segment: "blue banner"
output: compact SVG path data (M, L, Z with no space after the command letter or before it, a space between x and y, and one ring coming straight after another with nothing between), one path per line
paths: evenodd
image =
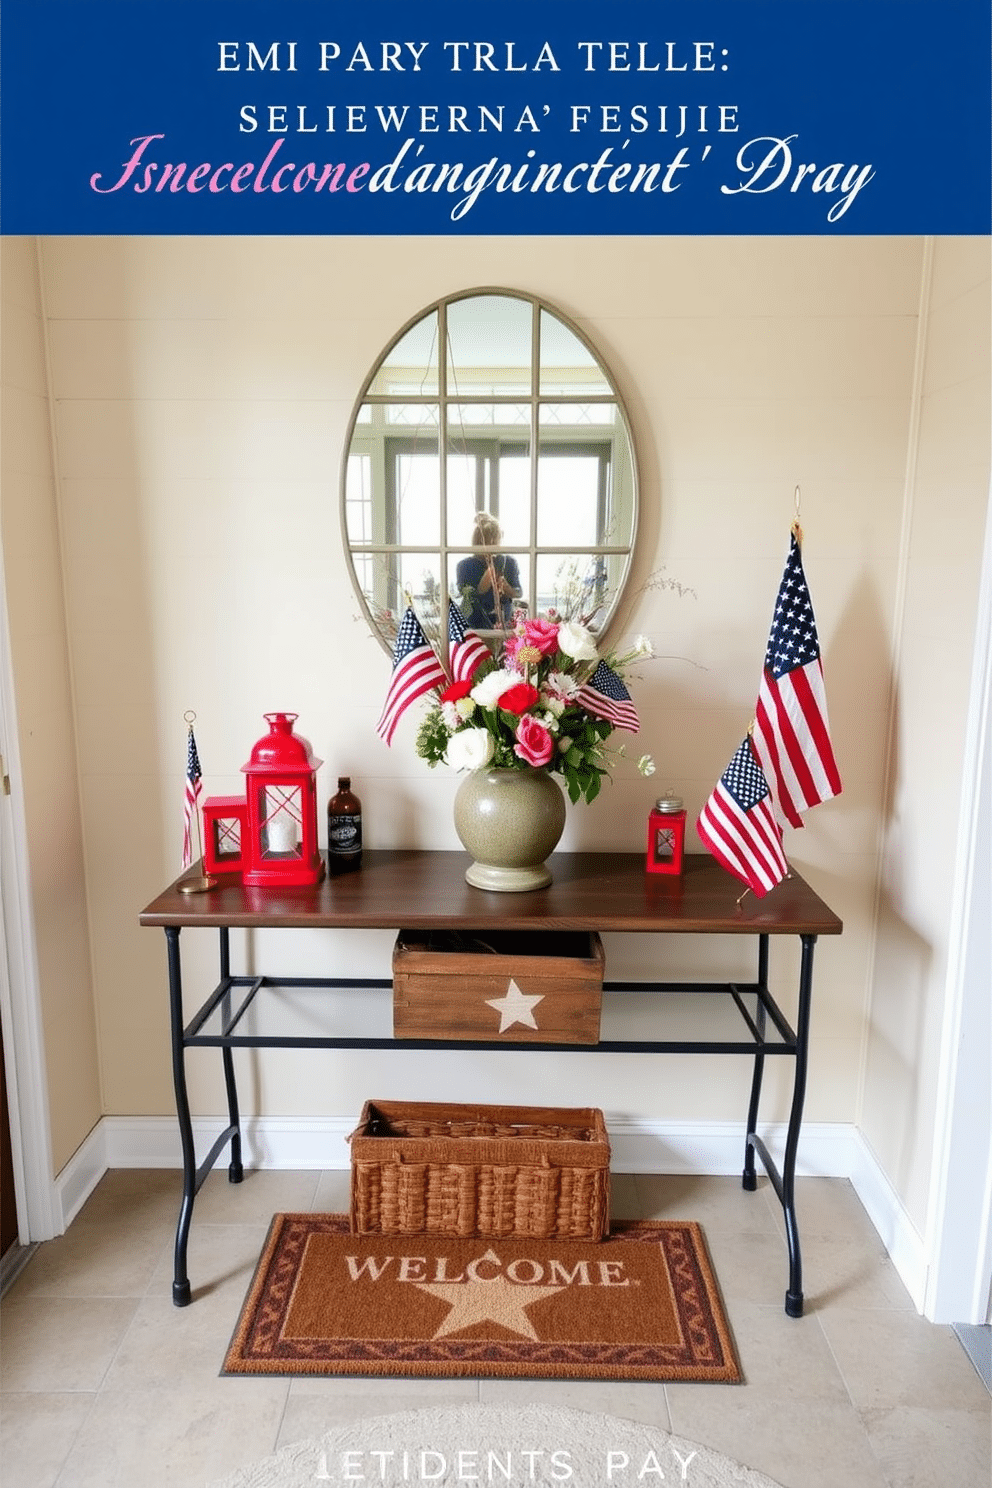
M2 0L2 231L51 234L777 234L988 233L990 229L990 6L973 0L576 0L572 3L379 0L367 6L315 0Z

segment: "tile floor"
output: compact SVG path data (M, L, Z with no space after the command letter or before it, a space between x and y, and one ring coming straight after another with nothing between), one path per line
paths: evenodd
M115 1171L108 1173L66 1235L40 1246L0 1304L0 1475L6 1488L197 1488L292 1442L360 1416L468 1400L547 1402L649 1422L725 1452L792 1488L986 1488L990 1482L990 1396L951 1330L920 1320L850 1187L842 1180L801 1180L798 1201L808 1308L800 1321L785 1318L786 1252L780 1211L768 1184L746 1195L735 1178L620 1176L613 1181L617 1217L692 1217L703 1223L747 1380L742 1386L472 1381L221 1378L218 1371L273 1211L347 1209L347 1173L254 1172L238 1187L211 1173L197 1200L190 1246L194 1304L180 1311L171 1304L171 1252L180 1181L175 1171Z

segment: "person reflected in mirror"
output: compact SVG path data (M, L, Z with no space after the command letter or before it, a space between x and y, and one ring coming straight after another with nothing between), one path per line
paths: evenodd
M505 630L511 626L514 602L520 598L522 591L517 560L509 555L491 552L468 555L459 561L456 571L456 585L461 598L462 613L468 627L479 630ZM476 514L471 542L476 548L497 548L502 540L502 530L496 518L489 512L481 511Z

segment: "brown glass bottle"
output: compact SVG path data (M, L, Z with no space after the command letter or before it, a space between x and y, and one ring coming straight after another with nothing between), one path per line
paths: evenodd
M337 793L330 798L327 809L328 829L328 872L332 875L345 873L360 868L362 856L362 825L361 802L351 791L351 777L339 777Z

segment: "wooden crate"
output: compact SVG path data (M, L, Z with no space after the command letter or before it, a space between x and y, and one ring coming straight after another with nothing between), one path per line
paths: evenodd
M460 1040L490 1039L512 1043L552 1042L591 1046L599 1041L604 959L601 937L589 932L554 933L495 931L474 936L470 933L400 931L393 952L393 1036Z
M590 1108L476 1106L463 1104L367 1101L359 1125L351 1137L351 1228L353 1233L589 1239L598 1241L608 1232L610 1148L602 1111Z

